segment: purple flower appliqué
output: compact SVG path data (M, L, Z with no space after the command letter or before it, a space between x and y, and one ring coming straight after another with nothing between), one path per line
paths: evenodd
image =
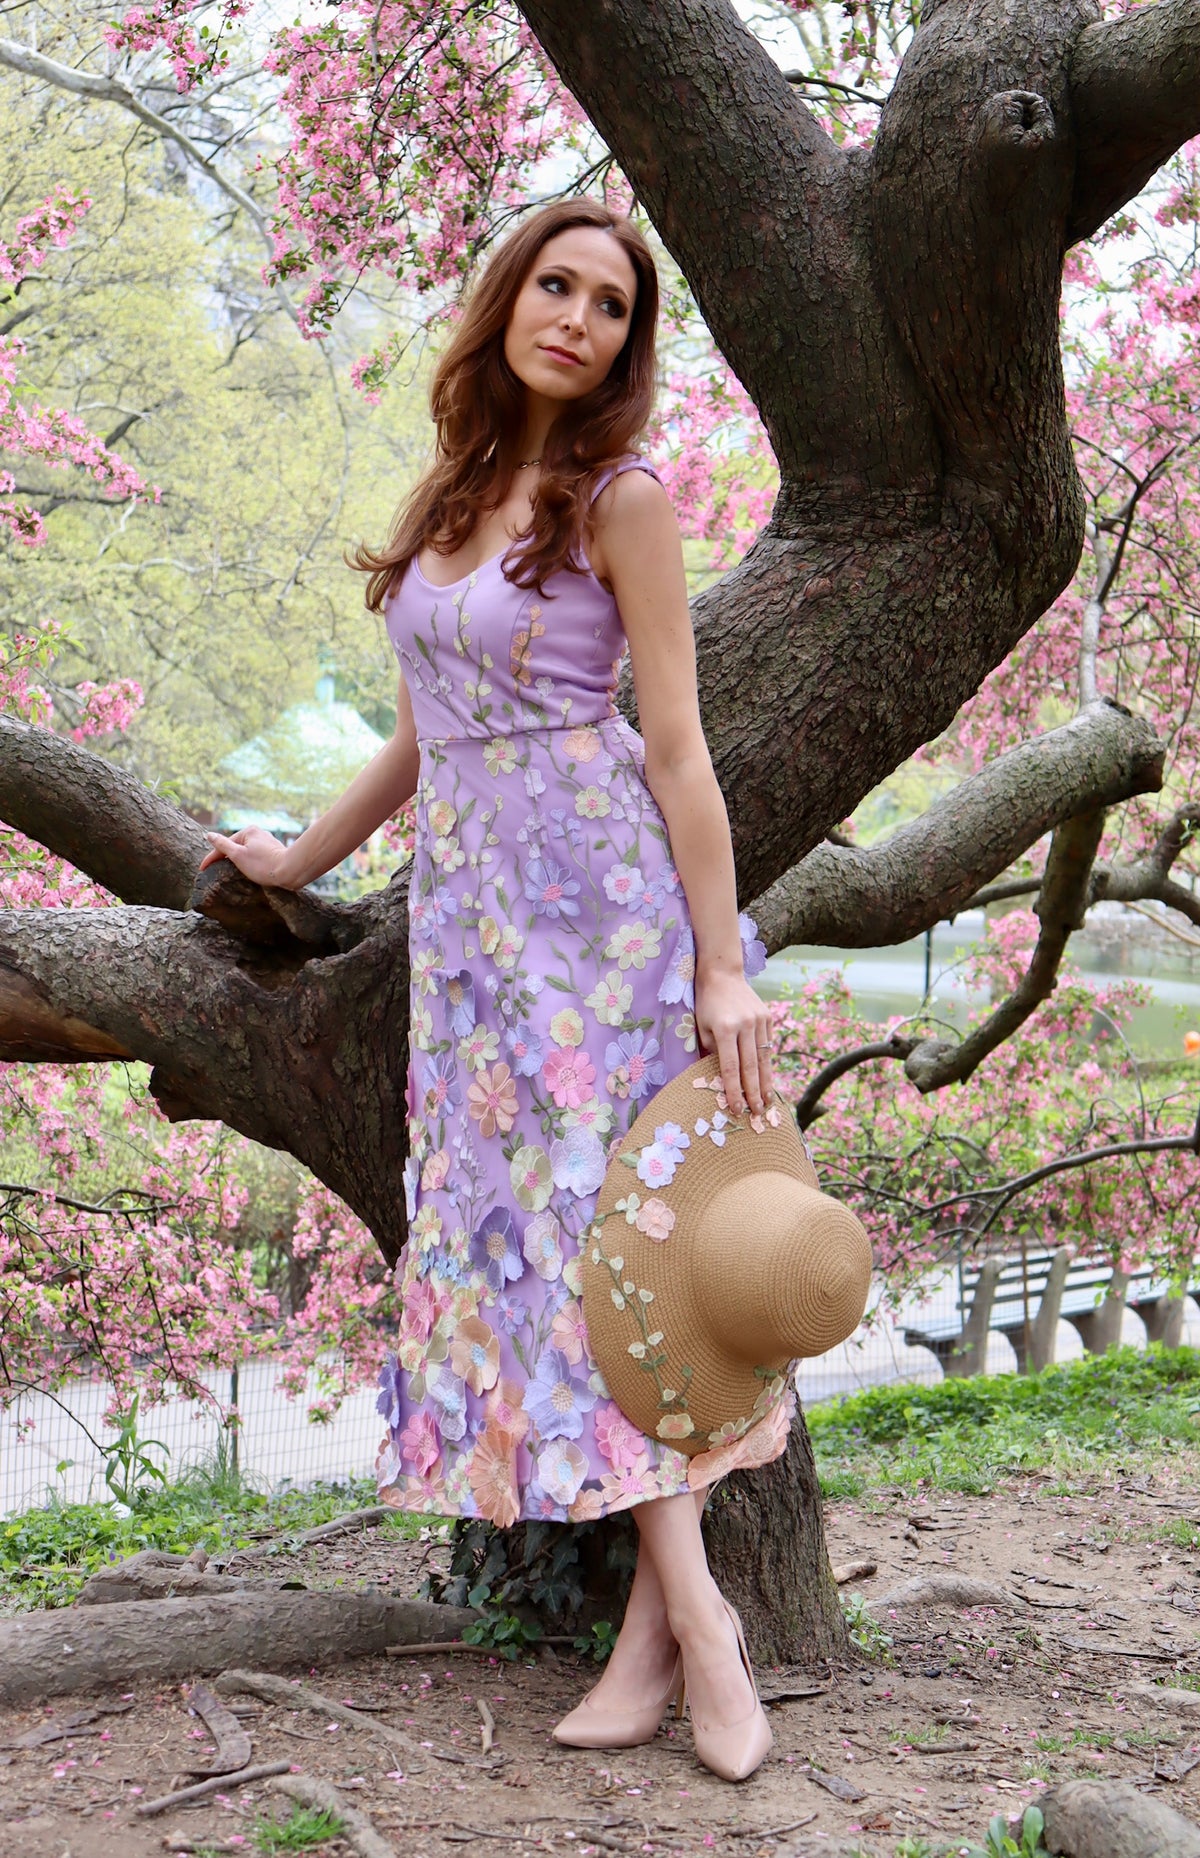
M684 1152L690 1145L690 1140L679 1125L668 1123L655 1129L655 1140L643 1149L639 1157L636 1172L643 1183L652 1187L660 1187L671 1184Z
M436 920L434 898L430 895L410 894L409 907L409 920L411 933L416 940L427 944L432 942L436 935Z
M522 1021L505 1031L504 1040L515 1073L524 1076L534 1076L542 1067L545 1047L543 1041L527 1022Z
M512 1292L506 1290L500 1294L491 1313L496 1324L505 1334L513 1335L525 1325L529 1318L530 1313L527 1305Z
M462 1101L461 1094L457 1086L457 1068L453 1059L448 1053L439 1053L425 1058L422 1067L422 1088L424 1093L426 1114L431 1119L439 1117L448 1109L460 1106Z
M447 920L458 916L458 903L452 892L444 886L439 886L424 900L431 911L437 925L444 925Z
M476 1022L476 1005L474 987L469 971L462 970L455 974L448 976L440 991L449 1009L448 1017L451 1030L459 1037L467 1037L474 1029Z
M389 1428L395 1428L399 1423L401 1408L400 1365L396 1356L389 1352L386 1356L378 1378L381 1391L377 1399L376 1410L385 1420Z
M595 1406L597 1397L586 1385L573 1380L566 1357L556 1349L546 1349L539 1359L534 1376L525 1389L524 1406L542 1439L579 1438L583 1429L583 1416Z
M549 859L532 859L527 868L524 885L524 895L533 903L536 914L556 919L561 915L573 917L579 915L579 905L574 900L580 889L579 882L571 878L568 869Z
M628 1074L629 1084L628 1096L636 1102L666 1081L665 1064L659 1059L660 1043L639 1029L622 1035L616 1040L610 1041L606 1048L605 1063L609 1073L623 1070Z
M742 945L744 972L747 979L751 978L761 972L766 967L767 955L765 945L758 937L757 925L751 917L743 913L738 918L739 933Z
M466 1392L465 1383L459 1380L447 1369L443 1369L437 1380L429 1386L429 1396L437 1411L440 1429L444 1438L453 1442L462 1439L466 1431Z
M484 1274L489 1285L496 1293L501 1292L507 1282L515 1280L523 1274L524 1262L510 1213L506 1209L497 1208L487 1215L476 1228L471 1239L471 1259Z
M558 1522L564 1522L568 1520L566 1509L545 1491L536 1479L529 1486L522 1514L522 1520L536 1520Z
M695 946L693 933L689 926L684 926L673 949L668 969L658 989L658 1000L670 1004L682 1003L691 1010L694 1005Z
M635 912L643 921L654 921L660 917L669 900L678 894L680 886L674 870L668 868L655 874L643 891L635 907Z

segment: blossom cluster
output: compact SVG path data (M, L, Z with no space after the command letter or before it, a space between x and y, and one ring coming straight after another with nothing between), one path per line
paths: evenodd
M147 486L139 474L93 434L82 419L64 409L51 409L21 401L16 394L17 373L24 346L20 338L0 335L0 452L38 459L56 469L75 467L88 473L109 499L120 500L147 495ZM17 221L15 246L0 244L0 280L14 293L31 271L43 263L49 246L63 246L75 231L90 201L60 187L33 213ZM37 509L13 496L17 483L12 471L0 468L0 527L26 546L39 547L46 539L45 523ZM159 502L158 488L149 493Z

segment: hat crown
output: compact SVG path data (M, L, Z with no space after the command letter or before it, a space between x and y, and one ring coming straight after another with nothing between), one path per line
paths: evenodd
M870 1282L870 1247L860 1223L841 1203L788 1174L760 1169L720 1187L698 1213L688 1262L694 1296L712 1335L735 1356L755 1366L780 1369L791 1359L819 1354L844 1339L860 1319Z

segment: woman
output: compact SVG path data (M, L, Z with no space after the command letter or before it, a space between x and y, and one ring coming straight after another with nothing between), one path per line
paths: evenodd
M400 1264L403 1322L379 1406L390 1424L378 1468L383 1499L403 1508L514 1523L520 1518L592 1519L632 1506L641 1547L623 1627L600 1682L554 1733L568 1745L606 1747L649 1741L685 1674L698 1753L718 1774L741 1779L763 1760L771 1741L735 1619L708 1572L700 1525L705 1489L731 1462L728 1449L691 1459L635 1431L608 1397L587 1351L576 1264L610 1147L655 1089L692 1062L697 1043L717 1055L732 1112L761 1109L772 1085L766 1009L746 980L728 821L701 729L680 536L664 488L632 447L651 413L658 292L652 255L636 228L597 202L576 199L532 214L493 256L438 364L431 393L438 452L379 553L359 550L371 610L382 611L402 669L395 734L335 805L286 849L257 827L210 840L253 881L298 888L330 868L416 792L417 847L410 891L412 982L408 1244ZM737 1463L764 1463L784 1450L791 1397L737 1444ZM628 642L643 737L618 716L613 698Z

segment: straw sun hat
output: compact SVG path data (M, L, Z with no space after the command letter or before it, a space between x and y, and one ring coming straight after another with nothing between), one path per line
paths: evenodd
M616 1404L638 1429L692 1456L742 1436L773 1404L791 1360L822 1354L852 1333L865 1309L871 1266L870 1240L854 1214L821 1191L791 1110L777 1096L762 1116L730 1116L714 1056L692 1064L651 1098L610 1159L582 1250L584 1312L591 1350Z

